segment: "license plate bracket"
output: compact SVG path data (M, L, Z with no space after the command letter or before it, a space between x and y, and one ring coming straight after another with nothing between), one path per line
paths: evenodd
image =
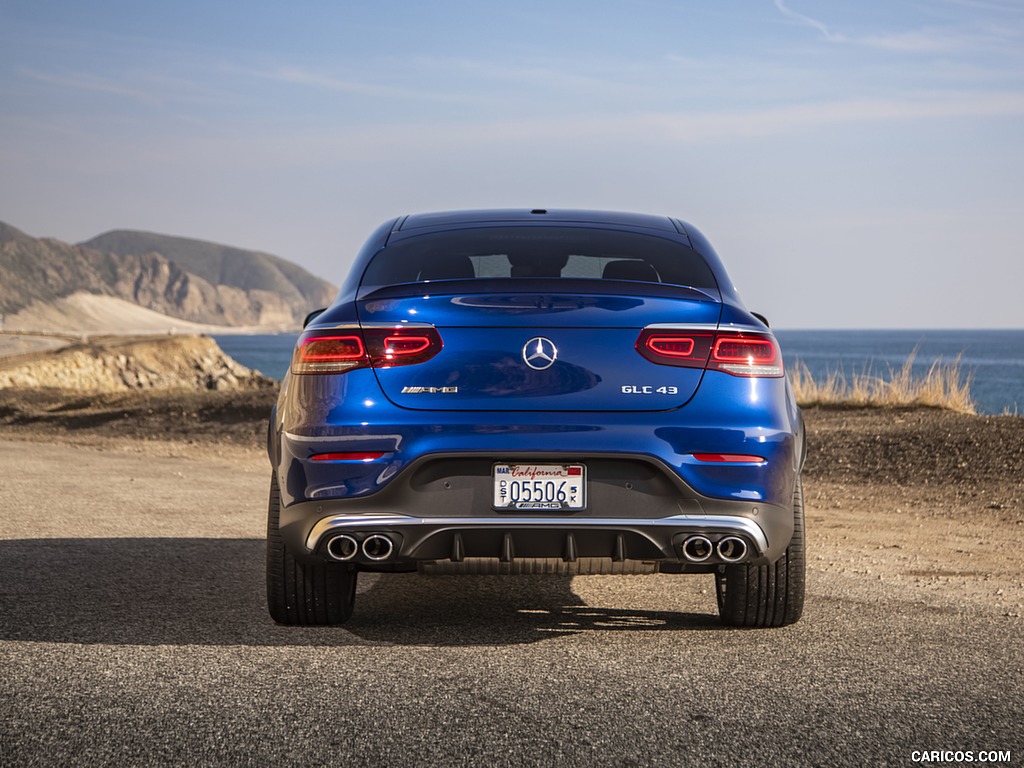
M499 511L578 511L586 508L587 483L585 464L521 464L499 463L492 466L493 494L493 508Z

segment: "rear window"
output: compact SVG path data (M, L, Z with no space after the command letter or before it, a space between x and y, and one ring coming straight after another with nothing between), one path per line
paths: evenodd
M545 278L627 280L711 289L718 288L712 272L700 255L683 244L659 237L620 231L560 227L504 227L460 230L417 236L391 244L376 254L364 273L360 291L365 293L385 286L425 281L508 278Z

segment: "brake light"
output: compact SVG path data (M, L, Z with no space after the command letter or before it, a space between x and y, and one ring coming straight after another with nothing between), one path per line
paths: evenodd
M400 327L369 328L343 333L333 330L306 331L301 335L294 352L291 369L293 374L343 373L354 369L367 367L382 368L422 363L436 355L443 347L439 333L432 327Z
M664 331L657 329L646 329L641 333L635 347L642 356L654 363L679 367L705 368L715 336L713 332Z
M431 345L431 338L426 335L404 336L393 335L384 338L384 355L389 360L418 355L428 350Z
M780 377L784 374L781 353L774 337L768 334L677 330L671 329L649 328L642 331L636 343L636 349L644 357L655 364L716 370L736 376L753 377Z
M736 376L755 377L780 377L784 374L781 353L774 337L757 334L739 333L741 334L720 334L716 337L708 367L710 369L723 371Z
M436 329L428 326L420 327L399 327L388 328L363 328L363 334L367 345L371 367L378 368L417 364L427 361L441 351L443 344L440 336Z
M657 354L673 357L688 358L692 355L696 345L694 339L690 338L661 337L653 336L647 340L647 347Z
M312 334L302 334L293 353L292 373L327 373L342 372L365 365L367 357L362 337L354 334L341 335L327 334L318 335Z

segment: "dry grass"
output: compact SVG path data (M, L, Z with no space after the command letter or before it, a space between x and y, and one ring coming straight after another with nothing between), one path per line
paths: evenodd
M841 371L829 371L823 382L816 381L805 364L798 360L789 369L789 375L798 403L803 406L826 405L839 405L881 407L917 406L933 407L964 413L976 413L976 407L970 392L973 374L962 369L959 356L951 362L943 362L941 358L934 362L924 377L913 374L913 365L917 352L916 348L899 369L889 368L888 375L878 376L867 370L848 379Z

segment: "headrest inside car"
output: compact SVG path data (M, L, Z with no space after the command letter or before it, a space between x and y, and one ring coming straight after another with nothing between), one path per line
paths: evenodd
M607 263L603 269L602 278L607 279L653 282L660 282L660 277L654 267L647 262L636 260L618 260Z

